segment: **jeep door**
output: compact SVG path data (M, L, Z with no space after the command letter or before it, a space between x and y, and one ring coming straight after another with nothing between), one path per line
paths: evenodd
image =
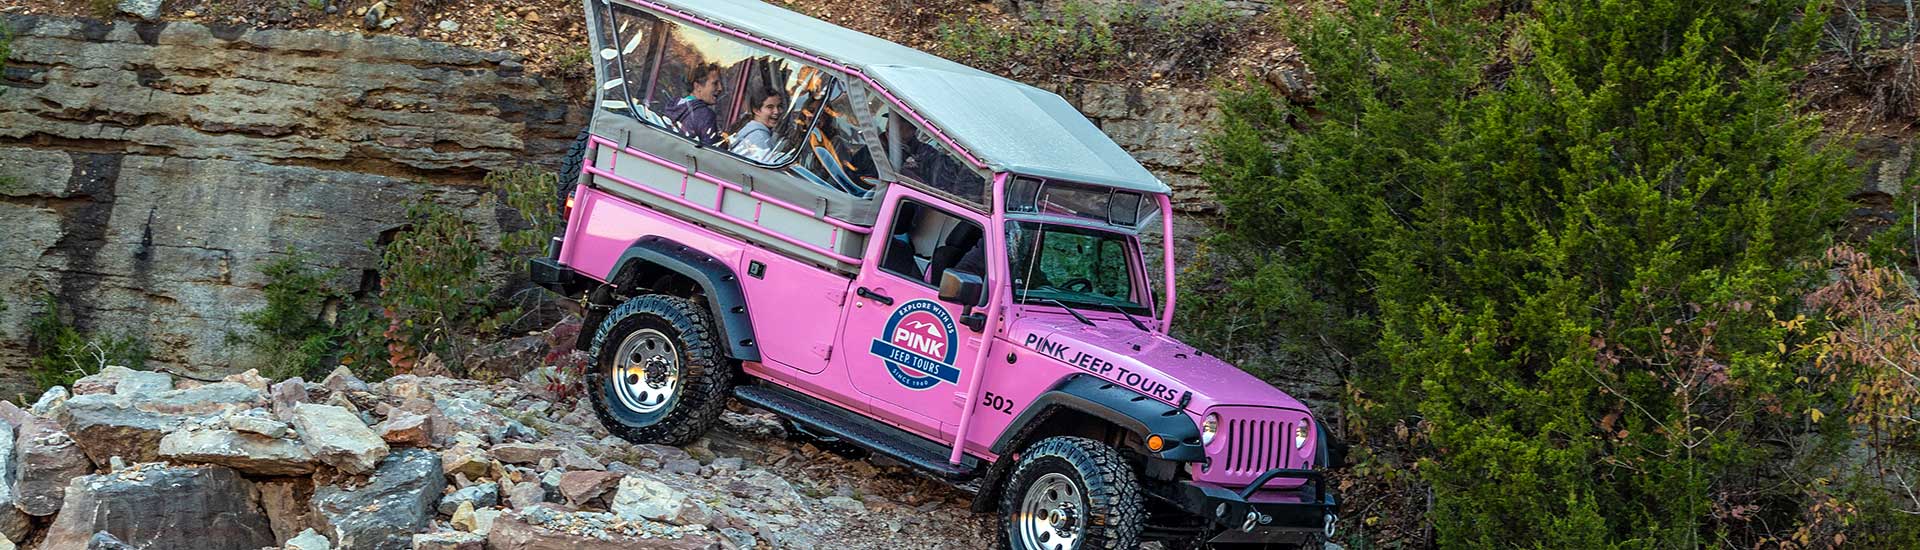
M940 301L937 288L943 273L951 269L985 277L985 216L903 186L897 186L880 211L881 224L873 233L864 265L854 280L854 294L841 335L846 365L854 386L865 396L876 414L911 426L925 435L942 434L942 427L958 425L964 392L982 337L964 324L967 314L982 314L985 309Z

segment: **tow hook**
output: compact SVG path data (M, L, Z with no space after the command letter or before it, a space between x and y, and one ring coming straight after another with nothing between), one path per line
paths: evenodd
M1337 527L1337 515L1329 513L1324 516L1324 525L1323 530L1326 538L1330 540L1335 536Z
M1249 511L1241 527L1242 532L1250 532L1260 525L1271 524L1272 517L1255 511Z

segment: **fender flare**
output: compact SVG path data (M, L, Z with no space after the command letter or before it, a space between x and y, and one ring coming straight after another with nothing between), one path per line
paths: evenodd
M1177 462L1195 462L1206 460L1198 426L1184 411L1120 385L1085 374L1074 374L1032 401L997 439L990 450L995 454L1003 456L1017 450L1013 447L1023 443L1029 429L1057 409L1073 410L1100 418L1144 438L1151 434L1158 434L1172 446L1153 455L1157 458Z
M761 357L744 295L737 277L727 264L701 251L659 236L645 236L637 240L622 253L613 276L607 279L617 284L632 284L624 278L645 266L656 266L683 275L700 285L708 301L708 306L731 358L742 361L760 361Z

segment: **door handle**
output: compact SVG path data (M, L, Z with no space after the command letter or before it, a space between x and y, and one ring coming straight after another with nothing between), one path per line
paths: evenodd
M856 293L858 296L869 299L884 305L893 305L894 301L892 298L878 293L866 287L858 287Z

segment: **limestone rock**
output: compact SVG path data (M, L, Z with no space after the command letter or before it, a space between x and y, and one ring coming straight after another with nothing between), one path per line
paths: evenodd
M93 534L87 541L86 550L141 550L131 545L127 544L115 537L110 533L102 531Z
M298 377L294 377L275 384L270 387L270 393L273 413L275 417L283 421L291 420L294 408L297 404L310 402L304 380Z
M174 389L173 378L166 373L147 371L130 370L122 375L113 390L113 394L139 398L157 395Z
M400 445L418 447L427 447L432 445L433 439L430 428L430 421L427 416L397 410L378 426L382 439L392 445Z
M678 550L703 550L716 546L718 542L703 533L652 532L660 527L657 523L639 527L649 530L646 537L627 533L613 526L618 520L607 514L584 513L561 514L540 506L523 514L506 514L498 519L487 537L489 550L542 550L563 548L569 550L624 550L647 549Z
M562 496L571 504L579 506L593 501L619 484L624 475L618 473L599 471L569 471L563 473L558 484L558 489Z
M254 481L259 495L261 507L266 515L276 540L283 541L290 540L301 532L319 527L311 503L314 492L314 485L311 477L293 477Z
M57 418L64 410L65 402L72 396L66 387L54 386L43 393L33 404L30 410L33 415L51 418Z
M29 516L16 506L17 498L11 473L15 471L15 435L11 425L0 422L0 537L9 540L25 540L32 527Z
M51 420L35 418L17 428L14 449L15 470L13 474L13 485L18 509L33 516L48 516L59 511L70 480L88 473L93 465L70 436Z
M499 505L500 496L497 483L488 482L468 486L442 497L437 507L438 513L450 515L463 503L470 503L477 508L484 508Z
M203 463L227 466L248 474L268 476L297 475L312 473L315 469L316 459L307 448L297 441L236 432L229 430L183 430L166 435L159 444L159 455L164 459L178 463Z
M450 523L457 529L468 532L483 535L489 532L497 518L505 511L495 508L482 508L476 509L471 502L462 502L451 516Z
M160 19L163 0L119 0L116 6L118 12L137 17L146 21L156 21Z
M72 392L77 395L100 394L104 393L109 394L114 393L120 381L130 373L137 372L123 366L108 366L103 368L98 372L77 379L72 385Z
M413 550L485 550L487 539L485 535L468 532L451 531L417 534L413 536Z
M453 447L441 453L443 466L447 475L464 475L470 479L481 479L489 474L491 464L484 451L479 450L475 445L458 444Z
M547 501L546 489L537 481L527 481L513 484L506 489L507 500L514 509L526 509Z
M207 550L255 550L276 545L267 520L254 499L253 484L231 469L220 467L168 467L156 464L145 464L119 472L75 478L69 486L62 511L48 531L42 548L80 548L95 533L103 531L143 548L191 548Z
M262 409L253 409L240 413L227 415L226 424L235 431L254 434L270 438L278 438L285 437L289 434L290 428L286 423L273 419Z
M645 519L683 524L683 509L690 506L687 494L665 483L640 475L630 475L620 479L609 511L623 519L631 521Z
M234 382L218 382L193 387L161 392L142 397L137 395L134 404L138 409L154 413L178 415L206 415L225 412L230 409L244 409L266 404L265 393L243 384Z
M505 463L512 464L537 464L543 459L555 459L565 452L564 448L555 445L532 443L509 443L494 446L490 451L493 457Z
M365 483L357 486L329 485L316 488L313 505L325 529L342 550L402 550L410 547L412 535L427 526L433 515L435 505L445 485L438 456L429 451L403 448L388 455Z
M366 473L372 471L390 451L387 444L354 414L342 408L326 405L300 404L295 407L293 421L305 445L319 460L349 473ZM437 456L434 461L437 468Z
M347 391L363 392L370 391L371 387L365 382L356 377L348 367L343 365L338 367L333 371L322 381L321 386L330 391L336 393Z
M152 461L158 459L158 443L165 434L179 429L186 419L177 415L157 413L137 408L132 397L101 394L81 394L67 401L65 414L61 415L61 424L94 463L106 463L110 457L117 456L134 461Z
M221 382L237 383L246 386L264 394L270 391L270 386L271 382L260 374L257 369L250 369L240 373L229 375L223 378Z
M332 550L332 543L324 536L310 528L289 539L284 545L281 550Z

